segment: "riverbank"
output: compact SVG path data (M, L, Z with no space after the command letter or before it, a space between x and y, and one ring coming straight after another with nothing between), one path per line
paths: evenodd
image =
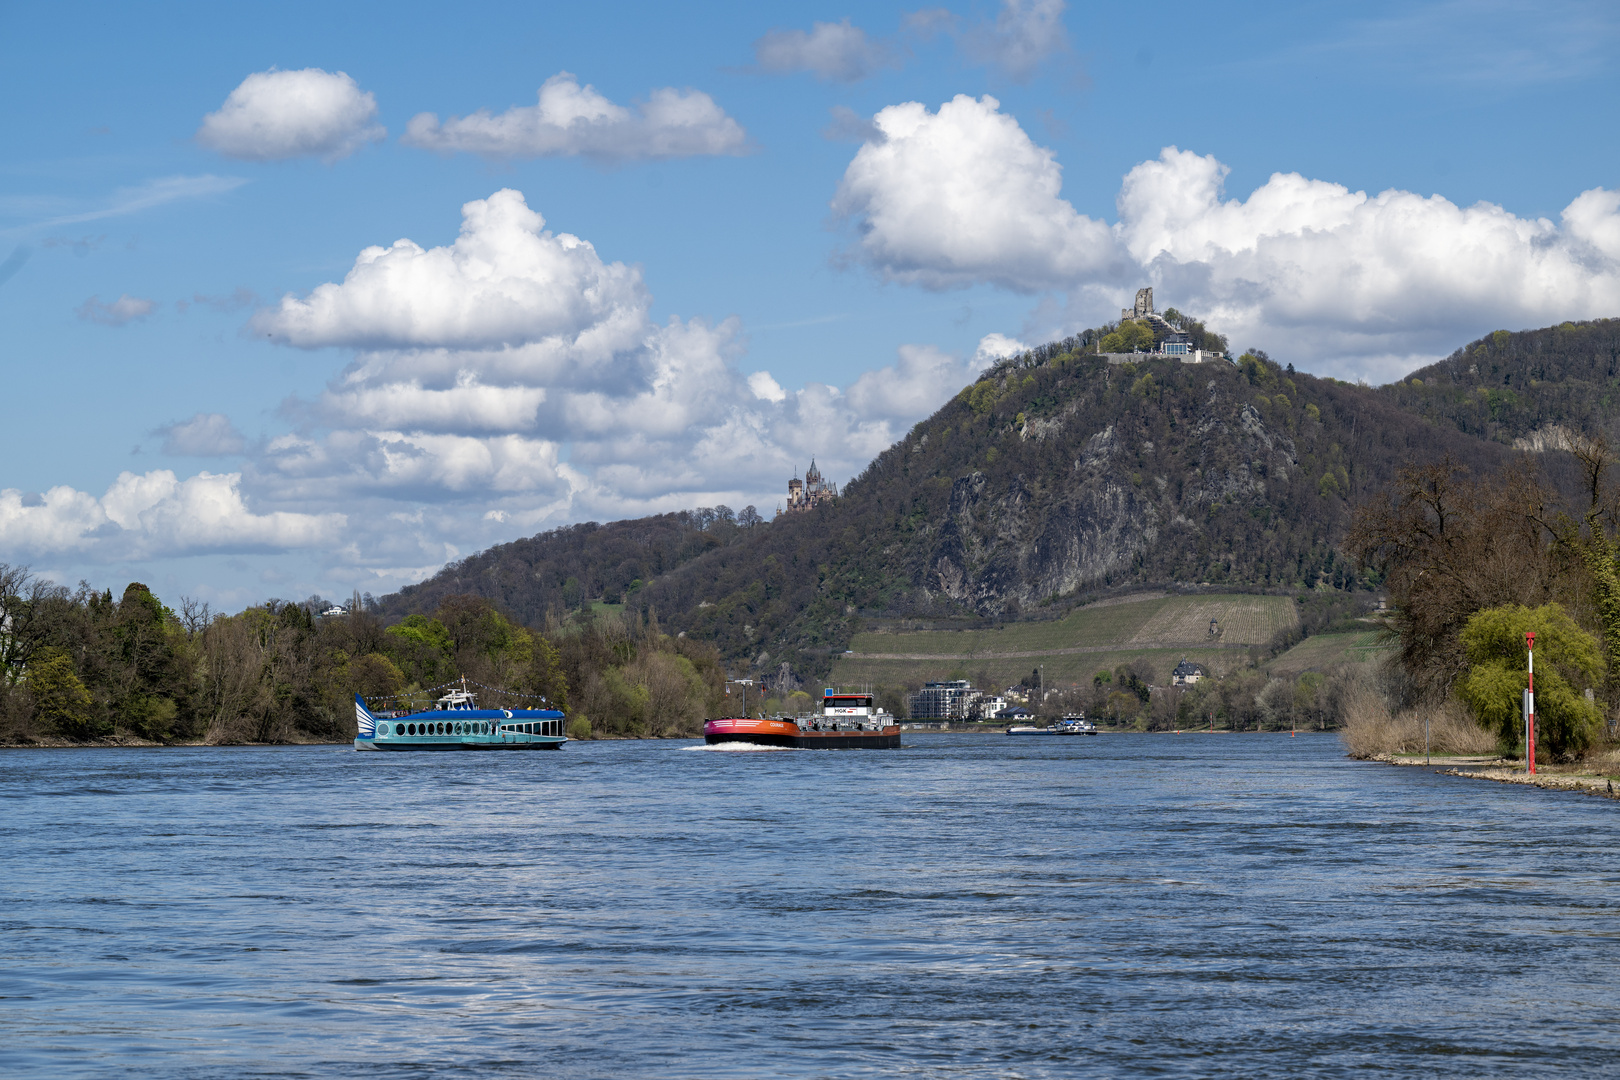
M0 750L21 749L118 749L141 748L194 748L228 746L336 746L349 745L353 740L295 740L283 743L212 743L202 740L180 740L165 742L145 739L131 735L113 735L86 740L78 740L57 736L43 736L27 741L0 742Z
M1398 766L1427 767L1444 775L1531 786L1548 790L1575 791L1612 799L1620 799L1620 790L1615 783L1620 777L1620 762L1609 760L1612 753L1603 760L1575 765L1539 765L1536 775L1526 774L1523 762L1486 755L1456 756L1432 755L1426 760L1424 755L1380 755L1374 759Z
M115 735L89 740L75 740L57 736L43 736L27 742L0 742L0 750L23 749L101 749L208 747L219 746L348 746L352 740L296 740L280 743L212 743L202 740L153 741L130 735ZM1006 735L1005 723L987 724L958 723L954 725L901 726L905 736L963 734ZM1127 728L1100 728L1092 735L1124 735L1147 734L1170 735L1231 735L1280 734L1280 731L1232 731L1224 729L1190 728L1150 732ZM569 740L573 742L662 741L702 738L701 733L682 735L636 737L612 734ZM1299 729L1298 736L1334 735L1338 733Z
M145 739L131 735L114 735L86 740L78 740L57 736L42 736L26 742L13 741L0 743L0 750L21 749L106 749L232 747L242 746L265 747L290 746L350 746L353 738L339 740L295 739L277 743L243 742L216 743L203 740L178 740L166 742ZM585 739L570 738L570 742L638 741L637 737L612 734L590 736ZM643 737L647 741L665 741L702 738L702 733Z

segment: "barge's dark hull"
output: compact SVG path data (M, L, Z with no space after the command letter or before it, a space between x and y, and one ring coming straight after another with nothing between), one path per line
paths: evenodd
M874 731L836 730L820 731L803 731L790 722L772 721L718 720L705 723L705 740L707 744L739 743L788 748L813 749L888 749L901 747L901 740L898 725Z
M832 731L824 732L803 732L797 738L796 747L810 749L844 749L848 748L881 749L900 748L901 740L898 727L872 732Z

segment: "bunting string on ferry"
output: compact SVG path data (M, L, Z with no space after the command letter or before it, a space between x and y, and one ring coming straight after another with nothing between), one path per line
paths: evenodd
M463 683L507 697L549 703L549 698L543 694L525 694L487 685L473 680L458 679L453 681L401 694L381 696L367 696L365 699L370 707L385 708L392 703L402 703L411 704L432 696L438 692L462 687Z

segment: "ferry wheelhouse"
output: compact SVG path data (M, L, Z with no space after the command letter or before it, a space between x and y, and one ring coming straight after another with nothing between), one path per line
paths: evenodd
M707 720L704 728L706 744L737 742L804 749L899 748L900 729L895 718L876 705L872 695L865 693L843 693L830 688L824 691L821 713L804 717L748 718L727 718Z
M560 749L565 742L565 713L554 709L524 710L480 709L465 685L438 698L433 708L418 713L375 715L358 694L355 699L358 734L354 741L356 750L509 750Z

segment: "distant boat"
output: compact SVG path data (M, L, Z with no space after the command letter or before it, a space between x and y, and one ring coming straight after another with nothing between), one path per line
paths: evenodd
M1011 725L1006 730L1006 735L1032 736L1096 735L1097 730L1094 724L1082 715L1067 715L1044 728L1031 725Z
M703 727L707 744L739 743L807 749L896 748L900 747L900 730L896 720L875 704L872 694L841 694L830 688L824 692L822 712L809 717L745 718L725 718L708 720Z
M437 700L433 708L421 712L377 717L357 693L355 700L358 734L353 743L357 750L496 750L559 749L567 740L564 733L565 714L557 710L521 710L479 709L464 683Z

